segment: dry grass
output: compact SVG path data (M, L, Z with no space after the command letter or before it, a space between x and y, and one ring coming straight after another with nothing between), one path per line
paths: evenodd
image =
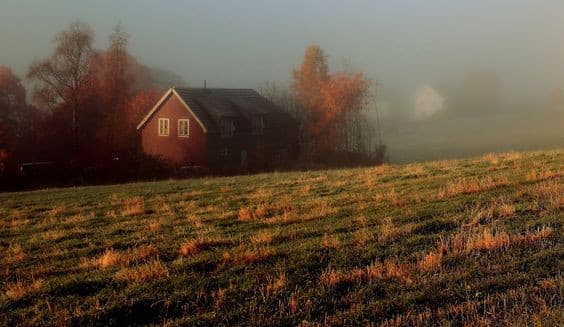
M252 209L247 207L243 207L239 209L237 216L239 221L249 221L253 219L254 218Z
M20 244L16 243L11 243L3 256L2 261L3 263L8 264L14 264L20 262L25 259L26 255L25 251L24 250Z
M180 255L185 256L189 256L194 255L202 251L215 247L229 245L233 243L229 240L217 238L205 237L198 237L198 238L186 240L180 246L179 251Z
M459 179L453 182L447 184L444 188L440 190L437 194L438 199L445 199L454 196L464 194L471 194L493 189L498 187L505 186L509 184L509 179L505 176L492 176L490 175L485 177L479 178L467 178Z
M272 242L278 234L278 232L266 229L266 230L259 231L259 232L251 236L250 239L251 243L256 244L268 244Z
M123 204L122 215L125 216L139 216L144 214L145 212L144 201L142 197L137 196L135 197L128 198L124 200L123 199Z
M537 169L532 169L527 173L526 178L529 181L539 181L551 179L563 176L563 173L560 171L555 171L545 167L539 170Z
M353 233L354 244L358 246L363 246L373 241L374 241L375 237L374 233L370 232L367 228L363 228L359 230L358 230Z
M542 240L549 239L555 235L554 229L548 226L544 226L534 231L528 231L522 235L515 235L512 239L512 243L517 244L533 244L538 242Z
M53 241L55 241L65 237L66 234L64 230L54 229L53 230L49 230L42 233L41 235L44 240Z
M363 268L359 267L345 270L336 269L329 267L320 274L319 281L320 283L326 286L334 286L344 284L360 283L375 279L380 279L385 278L396 279L400 281L411 281L410 275L413 268L410 265L390 260L386 260L382 263L378 262L374 262Z
M428 271L437 270L441 268L442 260L443 256L442 252L429 252L429 253L425 255L422 259L418 261L417 266L420 269L424 271Z
M169 271L165 265L159 260L154 260L147 263L141 264L134 267L126 267L121 269L115 274L114 279L118 281L125 282L143 282L158 279L165 278L169 276Z
M333 249L337 249L341 248L342 244L342 243L338 236L336 235L331 235L325 234L321 240L321 244L323 248Z
M132 249L128 254L130 260L146 260L151 258L158 257L159 253L157 247L151 244L147 245L143 245Z
M124 262L125 258L121 253L117 251L112 249L108 249L97 259L96 260L96 265L100 268L104 268L112 266L118 265Z
M277 276L278 277L272 278L273 277L268 277L268 281L266 285L265 284L262 291L263 293L263 297L266 299L270 298L272 295L276 294L282 289L286 286L287 280L286 273L282 273Z
M216 310L220 308L224 305L226 297L226 290L222 288L220 288L216 291L212 291L211 294L211 295L213 299L213 306Z
M21 281L17 281L6 285L6 289L5 294L7 298L13 301L16 301L30 295L39 293L43 289L44 283L42 279L36 279L29 283L25 283Z
M267 246L263 246L253 249L249 249L241 251L237 251L232 255L227 252L224 252L223 259L226 263L230 263L234 265L245 264L252 264L262 262L267 260L277 254L277 252L274 248Z
M390 240L401 235L402 234L402 230L400 228L396 227L391 218L388 217L384 218L383 223L379 225L378 232L378 241L383 242L389 241Z
M494 252L507 250L511 245L533 244L539 241L550 238L554 235L554 230L548 226L544 226L534 231L528 231L523 234L509 234L503 231L493 231L488 228L478 231L462 232L457 234L450 238L441 238L437 247L437 253L446 254L466 254L475 251L479 251Z
M201 228L205 226L205 225L199 217L193 214L189 214L187 217L187 219L194 227L195 228Z
M161 223L157 220L156 219L152 219L148 221L147 226L148 230L153 233L156 232L160 231L161 227Z
M536 185L529 189L527 193L531 195L535 200L533 204L533 208L535 211L541 209L549 211L555 211L564 208L564 183L561 183L557 180L551 180L549 181L544 181Z

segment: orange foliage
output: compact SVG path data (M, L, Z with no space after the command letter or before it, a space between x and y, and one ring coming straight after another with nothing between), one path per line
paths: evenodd
M367 97L371 82L361 74L344 72L329 74L325 55L322 49L315 44L307 48L302 65L292 73L294 78L292 87L296 97L309 114L308 131L314 142L316 153L321 153L334 150L345 127L348 115L357 112L362 108Z

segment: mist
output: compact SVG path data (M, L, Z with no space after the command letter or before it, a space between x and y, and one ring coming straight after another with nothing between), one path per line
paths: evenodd
M460 157L493 151L526 150L564 146L564 100L560 90L564 88L564 44L562 40L564 3L560 1L531 2L523 0L454 2L445 0L429 1L293 1L247 1L243 2L205 1L130 2L99 1L95 4L72 1L25 1L4 0L0 5L0 65L11 66L19 76L24 76L31 61L51 53L53 35L77 19L90 24L96 32L96 47L105 47L110 30L119 22L131 36L131 53L144 64L175 75L173 80L200 87L205 79L210 87L232 87L259 88L267 82L290 85L292 68L298 66L306 46L317 43L327 52L332 67L354 69L362 72L374 82L374 100L369 109L371 120L378 114L390 161L402 162ZM436 95L422 99L417 96L425 89Z

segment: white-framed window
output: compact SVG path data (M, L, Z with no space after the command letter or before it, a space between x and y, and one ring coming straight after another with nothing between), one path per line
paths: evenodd
M264 120L262 116L257 116L253 117L251 122L252 124L252 134L255 135L263 135L264 131Z
M220 122L221 136L225 138L229 138L232 137L235 130L235 124L233 120L228 118L224 118L226 119L221 119Z
M178 119L178 137L189 137L189 119Z
M161 136L169 136L170 132L170 126L169 122L170 122L169 118L159 118L158 121L158 135Z

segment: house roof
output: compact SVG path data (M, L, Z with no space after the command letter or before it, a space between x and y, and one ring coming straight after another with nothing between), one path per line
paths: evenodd
M219 121L225 118L230 118L238 121L239 125L249 125L252 117L259 116L263 117L266 128L281 128L295 123L294 118L277 106L252 89L203 88L171 88L161 99L136 128L141 129L145 124L167 98L172 94L176 95L196 118L203 128L205 132L217 132L219 129Z

